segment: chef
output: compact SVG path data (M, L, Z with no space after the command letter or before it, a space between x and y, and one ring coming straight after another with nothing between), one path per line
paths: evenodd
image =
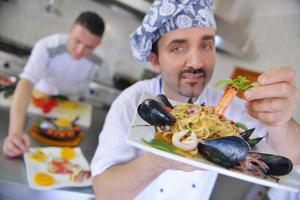
M9 157L16 157L21 155L29 149L30 145L30 139L24 132L24 126L27 109L31 100L33 89L51 95L63 95L75 100L86 95L88 90L88 85L91 80L96 79L111 85L112 80L110 71L99 56L93 54L93 50L101 43L105 27L105 24L102 18L94 12L87 11L80 14L69 29L68 33L55 34L42 39L36 43L32 51L29 59L23 71L20 75L20 80L17 85L10 110L10 120L8 136L5 138L3 146L3 154Z
M191 96L195 104L216 105L223 92L214 90L207 85L213 73L215 62L215 42L216 26L213 13L211 0L155 0L150 10L145 17L141 26L131 35L130 40L134 56L141 61L150 61L154 68L160 71L160 75L152 79L140 81L123 91L118 98L114 101L106 118L104 126L99 137L99 143L91 164L93 179L93 185L97 199L119 199L154 200L209 199L212 190L217 176L215 172L205 171L146 152L129 145L125 141L141 96L146 93L155 96L159 94L165 94L168 98L185 103ZM266 141L277 152L290 158L295 164L300 162L300 127L292 117L296 104L298 93L295 87L295 76L291 67L279 67L264 73L258 77L258 86L253 87L245 92L246 101L236 98L225 113L226 117L233 120L245 122L248 127L256 127L256 135L266 136Z

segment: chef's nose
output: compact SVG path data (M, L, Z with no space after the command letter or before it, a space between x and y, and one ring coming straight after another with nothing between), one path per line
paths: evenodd
M203 56L199 50L198 49L194 49L190 51L187 58L187 65L194 68L198 68L203 66L204 64L203 60Z

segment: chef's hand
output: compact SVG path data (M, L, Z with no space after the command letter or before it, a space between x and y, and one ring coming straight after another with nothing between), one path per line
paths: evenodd
M13 158L13 157L17 157L22 155L26 152L27 152L30 146L30 139L28 135L26 134L18 135L20 134L9 134L5 139L3 143L3 152L5 156Z
M296 107L297 100L299 95L298 91L295 85L295 74L292 68L288 67L279 67L271 70L264 73L258 77L258 86L253 87L245 91L244 95L247 102L246 107L249 114L260 121L264 124L269 127L273 127L285 125L289 122Z

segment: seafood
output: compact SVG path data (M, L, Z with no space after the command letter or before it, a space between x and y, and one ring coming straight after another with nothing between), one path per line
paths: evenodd
M178 117L175 112L178 106L173 106L164 95L154 98L160 100L147 99L138 106L138 114L147 122L156 128L156 137L150 142L146 143L166 151L175 152L181 155L193 157L199 153L208 160L227 169L233 169L254 175L263 177L270 176L279 176L288 174L293 168L292 162L287 158L280 156L269 154L249 152L264 137L250 138L255 129L248 129L244 126L242 127L227 119L222 115L216 118L221 120L215 124L223 123L229 128L225 135L224 128L217 127L218 132L217 136L202 138L195 132L203 127L207 132L211 132L207 129L216 126L204 117L200 118L199 112L206 112L210 119L215 119L215 113L211 112L210 107L204 106L198 110L190 105L182 111L185 115ZM189 120L189 117L201 119L199 123L206 123L206 126L196 126L198 122ZM182 120L186 120L187 126L185 127L179 123ZM166 148L167 145L175 149L171 149ZM169 113L167 109L173 109ZM177 129L173 128L178 124Z
M159 103L163 105L172 109L174 108L172 104L171 104L166 96L162 94L160 94L155 97L155 98L158 102Z
M198 144L198 142L197 137L195 133L191 131L179 131L181 132L174 133L172 137L172 144L176 147L185 151L192 151L196 149Z
M71 163L67 160L60 158L53 158L48 164L48 171L52 173L61 174L70 174L74 171L76 171L80 169L80 167L79 165L75 165Z
M287 158L282 156L263 153L251 152L247 155L246 159L239 162L234 166L234 169L250 174L251 174L264 177L267 175L276 176L280 176L288 174L291 170L292 170L293 166L292 162Z
M145 99L138 107L138 114L147 122L152 125L157 126L171 125L172 124L176 121L175 117L170 113L165 110L162 105L153 99Z
M70 179L71 181L76 182L82 182L89 179L91 176L91 171L85 170L79 170L81 171L74 172L71 174Z
M239 91L241 92L246 90L252 87L251 82L246 77L240 76L238 76L234 79L228 79L220 80L216 83L215 87L222 85L227 84L227 87L226 87L222 96L215 108L215 113L219 115L223 115L230 104L233 100L233 98L237 95Z
M247 141L251 148L252 148L261 141L264 137L259 137L251 139L250 138L250 137L254 131L256 129L254 128L246 130L245 131L240 133L240 134L243 138L244 139Z
M226 168L232 168L237 162L245 159L250 149L250 148L247 142L243 139L239 137L233 136L226 136L228 137L223 137L210 140L204 140L200 142L199 141L198 147L199 153L200 153L206 158L210 161L214 163L222 166Z

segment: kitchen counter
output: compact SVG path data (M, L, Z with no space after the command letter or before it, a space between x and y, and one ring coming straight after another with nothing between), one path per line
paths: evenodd
M22 189L24 189L28 195L29 195L38 191L32 189L28 187L25 166L24 162L22 158L12 159L7 158L3 155L2 150L3 141L7 134L8 130L8 123L9 121L8 110L4 110L0 109L0 142L1 142L0 146L1 150L0 157L0 182L7 181L14 187L14 182L17 188L22 186L26 187ZM84 138L80 145L82 151L89 163L92 158L94 152L97 146L99 132L103 124L104 120L107 110L100 109L94 108L92 114L92 124L90 128L85 130L83 128L84 134ZM78 188L63 188L58 190L78 192L88 194L94 194L91 185L90 187ZM32 139L32 147L38 147L43 146L38 143ZM26 122L27 126L35 119L33 118L28 118ZM0 190L0 198L2 193L7 191ZM23 196L22 199L28 199L27 197ZM13 199L19 199L17 198L10 198Z
M0 199L11 200L21 199L40 200L54 200L52 199L59 200L64 200L68 199L77 200L95 200L94 196L95 195L76 192L65 191L61 190L35 190L30 188L30 187L17 183L6 181L4 181L0 180Z

